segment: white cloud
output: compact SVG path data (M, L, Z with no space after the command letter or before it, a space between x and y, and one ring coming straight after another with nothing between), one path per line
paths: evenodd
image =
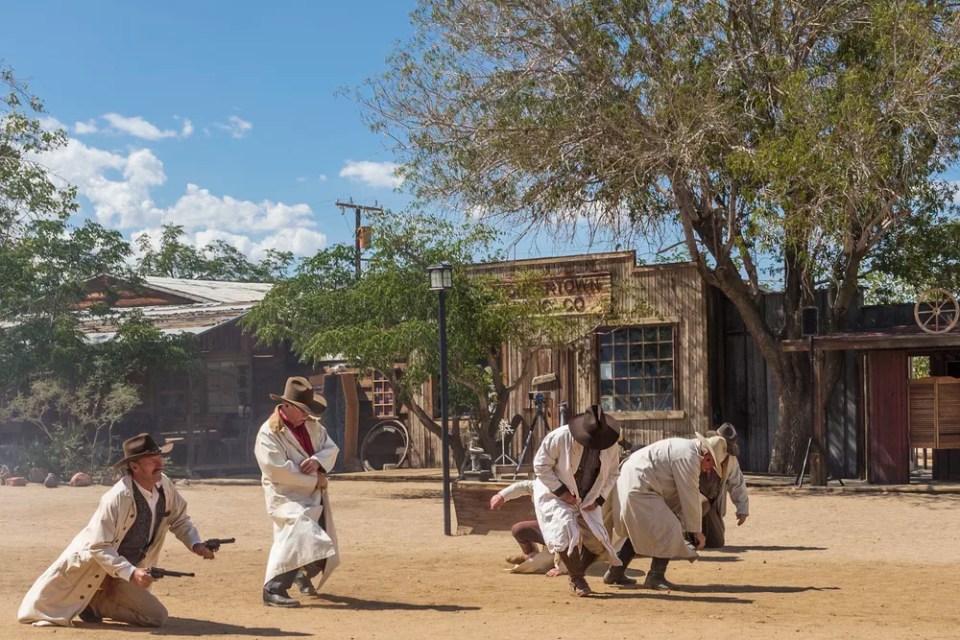
M46 131L54 131L68 128L64 124L54 117L48 116L39 117L39 123L41 128Z
M318 228L313 211L308 204L290 204L268 200L255 201L238 199L228 195L216 195L195 184L187 184L186 191L169 206L160 206L153 199L152 191L167 181L163 163L150 149L143 148L122 152L103 150L70 138L65 146L37 158L58 178L76 186L85 206L90 206L97 221L107 227L126 231L133 240L147 232L154 243L158 242L164 224L178 224L184 228L185 240L200 248L220 238L255 260L262 259L270 248L293 252L299 256L312 255L327 244L327 238Z
M84 135L96 133L99 131L95 119L90 119L85 122L76 122L74 126L74 132L78 135Z
M311 178L307 176L300 176L295 179L299 183L303 183L310 182ZM324 174L319 174L316 179L319 182L326 182L329 178Z
M231 137L236 138L243 138L253 127L252 123L241 118L235 115L231 115L226 123L215 123L215 126L230 133Z
M184 119L180 135L185 138L191 136L194 131L194 127L190 119Z
M400 165L390 162L357 161L347 160L344 166L339 172L339 176L358 181L373 187L399 188L402 183L402 178L398 174Z
M42 161L55 175L76 186L79 194L90 200L98 221L107 227L129 228L141 225L156 215L157 209L151 198L150 189L164 183L166 179L162 163L149 149L140 149L132 151L126 156L88 146L77 140L71 138L66 145L43 156Z
M134 116L130 117L121 115L116 113L107 113L103 117L115 130L139 138L149 140L157 140L166 138L177 137L177 132L173 130L162 130L157 127L140 116Z

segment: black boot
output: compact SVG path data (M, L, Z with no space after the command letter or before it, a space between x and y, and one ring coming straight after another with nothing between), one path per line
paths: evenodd
M623 586L636 585L638 580L626 575L626 570L635 554L631 541L627 538L618 554L618 558L621 562L621 566L610 566L603 577L604 584L614 584Z
M88 623L102 623L103 618L97 614L88 606L78 614L81 621Z
M303 570L301 570L296 573L295 582L298 587L300 594L315 597L319 595L313 585L311 580Z
M271 606L289 608L299 607L300 603L296 600L290 597L288 591L294 580L298 570L293 570L277 576L272 580L265 584L263 590L263 602L265 606Z
M662 558L653 558L651 564L649 572L643 584L644 588L663 591L675 589L675 585L666 580L665 576L665 572L670 559Z

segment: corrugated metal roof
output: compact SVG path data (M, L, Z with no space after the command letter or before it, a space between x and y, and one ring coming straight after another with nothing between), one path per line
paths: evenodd
M168 334L180 332L201 334L222 324L236 319L242 316L255 306L255 301L241 304L203 303L184 305L170 305L143 307L135 309L161 331ZM84 315L81 319L81 329L91 342L102 342L108 340L115 335L116 320L127 314L113 314L96 316Z
M196 280L162 277L148 277L144 278L148 285L156 289L181 295L196 299L200 302L219 302L224 303L257 302L263 299L273 286L269 283L244 283L204 280Z

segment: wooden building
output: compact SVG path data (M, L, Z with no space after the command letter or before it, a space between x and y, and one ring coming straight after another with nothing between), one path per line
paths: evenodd
M301 363L285 344L260 345L237 322L267 294L272 285L260 283L240 283L147 277L144 286L136 286L113 277L98 277L88 282L87 305L105 300L107 289L120 296L111 306L119 310L137 310L163 332L195 334L202 359L200 371L157 371L139 382L142 402L115 430L114 449L126 437L146 430L164 440L178 443L171 454L173 463L190 474L257 473L258 469L252 453L256 431L277 404L268 395L281 393L287 376L306 376L329 401L324 423L342 451L336 470L356 470L363 467L359 456L362 437L377 423L385 418L403 419L382 379L375 376L362 378L338 365L335 357L317 369ZM82 328L91 342L109 340L116 331L111 317L85 317ZM392 446L389 430L384 442Z
M917 325L914 304L861 306L858 300L848 312L846 331L813 337L814 362L820 363L823 353L842 351L843 367L841 377L825 404L825 410L814 418L814 441L826 458L818 479L822 485L829 478L864 478L872 484L909 484L914 449L933 449L933 479L960 480L960 329L928 334ZM748 335L734 306L716 290L711 290L710 358L716 373L710 379L716 421L729 421L738 427L741 465L746 471L767 472L778 418L776 384L752 338ZM771 293L763 298L767 323L775 329L782 325L781 294ZM811 340L787 341L786 349L809 352ZM912 366L919 358L928 363L929 375L918 376L919 367ZM826 298L820 299L821 313L825 310Z
M555 374L560 387L548 393L544 404L550 429L559 424L558 406L566 402L572 415L586 410L591 404L598 404L623 422L625 439L634 444L646 444L662 438L676 436L692 437L696 431L711 429L707 345L707 300L704 286L693 263L637 266L634 251L622 252L512 261L473 265L470 271L508 281L520 272L537 273L543 282L541 305L547 312L575 316L592 308L601 301L609 301L617 310L645 310L643 317L634 317L629 324L599 327L569 348L538 351L520 386L512 393L507 414L515 423L525 425L511 442L510 452L515 459L521 450L526 431L534 423L535 409L530 399L532 379L545 374ZM409 428L412 446L419 448L425 465L435 465L439 459L439 442L415 418ZM513 344L503 346L504 369L509 383L520 377L524 355ZM544 431L537 429L525 460L530 460Z

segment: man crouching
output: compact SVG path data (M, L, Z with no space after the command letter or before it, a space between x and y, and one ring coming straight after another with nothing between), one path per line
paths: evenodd
M106 618L136 626L159 627L166 621L168 614L162 603L147 590L154 580L149 571L158 558L168 529L189 549L207 560L216 556L201 540L186 511L187 505L163 471L164 465L162 455L170 451L172 443L159 448L149 434L141 434L123 442L124 458L113 466L123 468L126 474L102 497L98 508L85 529L80 532L61 555L36 581L26 595L18 611L18 621L39 626L69 626L76 615L84 622L98 622Z
M589 596L592 592L584 577L587 568L601 556L606 555L614 565L620 565L603 522L600 508L616 483L618 475L619 449L619 431L617 422L595 405L586 412L571 419L569 425L559 427L546 435L534 459L534 469L537 479L534 489L534 504L544 541L551 552L559 553L568 571L572 591L579 597Z

